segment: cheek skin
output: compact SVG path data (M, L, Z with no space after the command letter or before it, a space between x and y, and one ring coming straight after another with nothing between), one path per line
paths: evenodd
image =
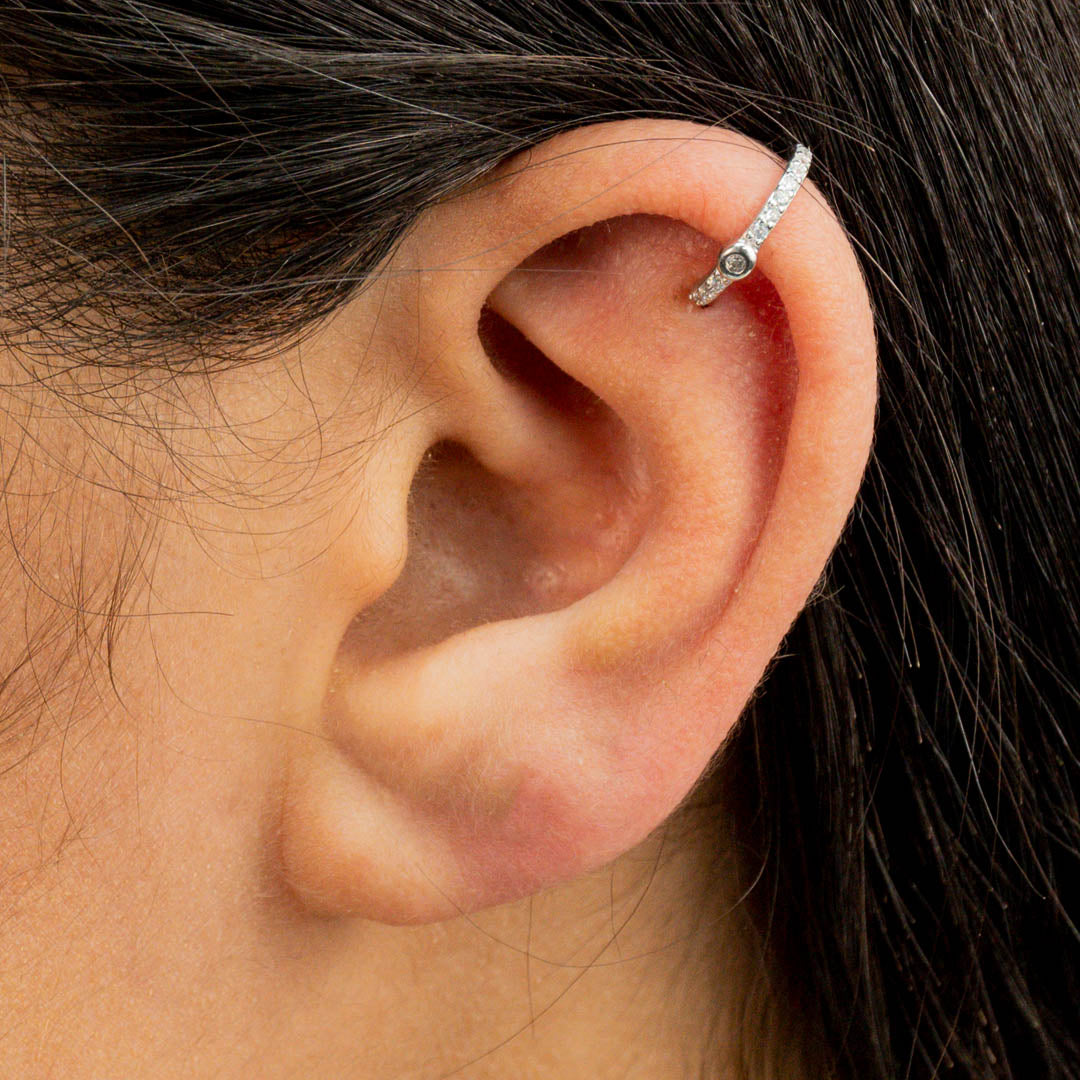
M284 760L315 735L311 718L296 707L320 677L312 668L341 626L302 597L333 597L343 622L399 561L371 522L327 497L345 466L342 448L361 446L367 433L350 413L348 438L323 424L332 463L317 477L311 471L312 400L282 405L297 394L295 373L268 370L235 392L247 418L188 423L175 431L177 445L164 452L140 431L89 418L41 390L41 399L0 401L0 457L4 463L6 528L0 540L0 676L8 676L0 700L0 917L4 958L0 989L10 1027L2 1042L5 1075L220 1075L271 1052L262 1076L315 1055L344 1077L356 1055L357 1019L344 1004L341 1036L325 1032L324 986L340 985L344 1003L373 996L346 969L347 951L310 969L311 931L294 916L269 858ZM348 587L319 575L312 560L351 527L367 531L364 566L347 568ZM292 447L274 463L275 493L259 486L268 458L230 441L231 430L255 447ZM332 414L336 391L326 393L315 411ZM36 440L31 452L23 431L32 421ZM378 505L369 507L376 524L388 518ZM304 395L323 391L309 376Z

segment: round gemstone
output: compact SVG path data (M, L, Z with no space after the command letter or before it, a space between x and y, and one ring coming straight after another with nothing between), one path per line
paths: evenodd
M726 257L723 265L725 272L736 277L746 272L748 264L745 256L738 252L733 252Z
M774 206L767 208L764 214L764 220L766 224L770 226L774 225L779 221L780 215L779 209Z

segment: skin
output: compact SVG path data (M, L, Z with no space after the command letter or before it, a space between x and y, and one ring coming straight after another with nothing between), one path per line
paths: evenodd
M816 192L801 194L763 250L758 271L703 313L684 300L726 236L738 234L776 182L777 164L749 139L681 124L642 121L576 131L504 170L504 179L427 213L379 279L298 345L210 376L80 369L44 386L26 349L5 354L1 440L7 522L0 563L8 603L0 620L4 737L0 744L0 994L5 1068L20 1076L649 1077L688 1075L707 1044L722 1074L738 1054L732 1015L756 956L750 928L726 904L740 889L716 810L684 802L816 581L850 509L870 444L875 395L873 326L864 287L844 232ZM483 306L528 337L545 359L477 331ZM609 221L553 248L552 240Z

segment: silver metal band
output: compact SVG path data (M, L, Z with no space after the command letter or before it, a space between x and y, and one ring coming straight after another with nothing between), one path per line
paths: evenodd
M701 307L707 306L731 284L748 276L754 268L760 247L798 192L808 172L812 157L811 150L798 143L790 160L776 187L753 221L740 238L721 251L715 269L688 295L691 301Z

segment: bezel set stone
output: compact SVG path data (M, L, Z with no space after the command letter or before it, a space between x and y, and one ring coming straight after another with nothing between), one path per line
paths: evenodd
M751 223L739 239L721 251L715 268L690 294L690 300L699 306L705 307L714 300L733 282L745 278L754 268L759 248L795 197L807 175L812 159L812 152L806 147L798 143L776 187ZM746 268L737 274L725 269L726 260L737 254L743 255L747 263Z
M749 245L741 241L737 241L722 252L717 263L719 269L734 281L745 277L753 270L756 263L756 251Z

